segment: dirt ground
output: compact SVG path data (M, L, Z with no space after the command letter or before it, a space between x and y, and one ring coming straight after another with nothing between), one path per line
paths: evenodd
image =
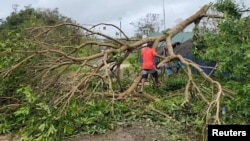
M167 141L159 131L155 130L156 131L150 130L147 129L147 128L140 125L136 126L137 125L134 125L130 127L124 127L126 128L120 127L118 128L114 131L110 131L107 133L103 135L98 135L90 136L90 135L74 138L76 139L72 139L69 141Z
M179 127L173 128L173 124L169 129L166 125L163 126L148 122L141 122L139 123L133 123L133 124L122 127L118 127L113 131L108 131L107 133L100 135L79 135L75 137L71 137L70 139L66 139L65 141L185 141L189 140L196 141L198 140L194 138L191 139L189 138L185 138L187 137L185 131L181 132L178 128ZM7 136L0 136L0 141L10 141ZM10 140L13 141L21 141L19 140ZM177 133L179 132L180 134Z
M109 131L104 134L98 135L80 135L73 137L68 138L63 141L198 141L197 137L194 135L194 131L187 129L180 128L180 126L175 124L176 123L171 122L164 125L162 124L156 124L149 120L149 121L134 122L126 125L117 127L117 128L112 131ZM22 141L17 139L11 140L8 139L8 136L0 136L0 141Z
M157 133L151 130L151 131L144 127L140 126L134 126L136 125L129 127L120 127L113 131L110 131L105 134L101 135L84 135L76 137L74 137L70 139L66 139L66 141L168 141L159 133ZM10 141L7 136L0 136L0 141ZM13 141L21 141L16 139L14 140L10 140Z
M158 124L158 125L148 122L143 122L139 123L134 123L129 126L116 128L116 130L107 132L107 133L103 135L99 135L89 136L91 135L77 137L72 139L69 139L69 141L186 141L191 139L192 141L196 141L198 140L191 136L192 137L187 138L187 133L181 132L177 127L173 129L174 126L172 126L172 129L167 127L166 125L162 126Z

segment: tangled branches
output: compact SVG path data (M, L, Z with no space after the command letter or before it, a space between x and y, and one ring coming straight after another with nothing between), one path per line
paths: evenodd
M193 62L184 58L180 55L175 54L172 47L171 38L176 34L192 23L205 16L209 6L205 5L196 13L187 19L183 21L167 32L160 36L152 37L137 41L131 40L115 25L105 24L104 25L113 27L121 31L125 38L123 39L116 39L104 34L82 26L70 23L65 23L53 26L38 27L27 29L27 37L25 41L30 42L36 46L32 48L26 49L13 50L10 54L22 54L27 55L16 64L5 70L1 71L1 75L6 78L14 71L18 69L22 66L26 74L30 84L38 89L42 92L51 91L61 94L55 94L53 98L53 104L57 106L61 105L63 110L72 99L82 98L86 101L91 98L101 96L111 97L112 101L124 99L131 95L137 95L136 89L141 79L140 69L135 69L136 72L132 72L128 78L124 77L121 72L123 70L122 65L126 59L140 49L140 46L150 41L154 42L155 49L161 41L166 41L167 45L166 48L169 52L169 56L161 61L159 66L176 59L180 60L186 67L186 73L188 77L188 81L186 85L183 105L189 102L190 92L193 88L197 91L197 95L208 105L207 116L215 105L216 109L215 122L220 123L219 115L220 107L220 101L223 91L219 82L215 81L205 74L199 66ZM216 87L216 94L215 99L210 100L206 98L193 79L191 68L192 67L199 71L202 77L209 82L212 86ZM151 100L158 101L159 99L150 95L144 94L145 97ZM126 83L128 79L133 81ZM115 62L115 66L110 65ZM114 72L112 67L116 67ZM102 23L95 26L103 25ZM5 54L9 54L7 51Z

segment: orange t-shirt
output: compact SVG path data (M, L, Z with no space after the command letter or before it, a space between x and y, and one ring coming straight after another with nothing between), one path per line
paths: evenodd
M143 49L142 52L142 69L155 69L154 58L156 55L156 51L154 49L147 47Z

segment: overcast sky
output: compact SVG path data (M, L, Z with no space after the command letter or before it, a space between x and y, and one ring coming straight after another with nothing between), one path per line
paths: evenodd
M52 8L50 9L58 8L61 14L70 18L80 24L92 24L105 23L114 24L120 27L120 22L123 31L131 37L134 33L135 27L129 23L139 21L139 19L143 18L149 13L155 13L160 15L160 19L164 19L163 9L165 9L165 27L170 28L177 24L179 21L184 20L199 10L202 6L211 2L215 2L217 0L0 0L0 19L3 19L10 15L10 13L14 11L13 7L14 3L18 5L17 9L18 11L29 5L34 8ZM107 27L105 31L101 28L97 29L104 33L108 32L109 35L115 36L115 31ZM249 0L238 0L245 2L248 7L250 6ZM162 29L164 26L162 24Z

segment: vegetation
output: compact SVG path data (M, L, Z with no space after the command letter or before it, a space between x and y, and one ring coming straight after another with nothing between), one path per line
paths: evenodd
M131 24L135 27L136 31L135 29L136 34L135 36L142 38L143 35L148 35L150 33L159 32L160 25L159 14L153 13L147 13L145 17L140 19L139 21L130 23Z
M0 73L0 113L0 134L12 134L24 140L64 140L77 134L102 134L119 126L128 126L134 123L142 123L158 125L153 128L169 128L163 136L171 140L194 140L206 140L206 125L214 123L219 124L249 124L250 105L249 92L250 88L249 75L250 40L249 36L250 22L249 16L243 17L239 5L229 0L220 0L214 5L206 5L192 16L166 32L161 36L137 41L131 40L124 34L125 39L116 39L81 26L73 22L68 18L61 15L56 10L36 10L29 7L17 13L10 15L0 27ZM145 89L145 94L139 95L136 91L141 78L139 63L139 47L149 41L154 41L155 48L160 41L167 41L167 48L170 56L160 61L159 65L177 60L186 65L181 72L170 77L162 77L163 86L157 89L150 79ZM196 23L194 41L195 45L194 56L205 61L214 61L218 63L213 75L209 76L203 72L200 66L187 60L181 56L174 54L170 38L193 22ZM208 14L209 8L222 12L222 16ZM129 69L119 68L125 61L131 64ZM115 62L115 71L110 70L111 62ZM226 108L226 112L221 113L221 107ZM198 74L193 72L191 68L198 70ZM115 25L104 24L119 29ZM205 20L207 24L200 25ZM100 36L106 39L100 40ZM104 52L100 51L105 47Z
M216 78L220 80L221 83L223 83L224 87L232 89L235 93L232 99L224 99L221 104L226 107L227 111L227 115L224 120L225 123L244 124L249 124L249 113L246 109L249 105L249 72L248 74L250 68L248 67L250 62L249 58L250 44L250 36L249 32L247 32L250 28L250 20L249 16L241 17L242 13L239 11L244 11L239 5L227 0L223 1L220 1L213 6L220 12L225 13L223 19L214 20L217 25L212 28L202 27L199 31L207 30L205 36L200 36L197 38L198 44L194 53L197 57L207 61L211 60L215 61L219 64L214 74ZM220 31L215 34L214 32L219 30ZM237 119L234 118L237 117Z

